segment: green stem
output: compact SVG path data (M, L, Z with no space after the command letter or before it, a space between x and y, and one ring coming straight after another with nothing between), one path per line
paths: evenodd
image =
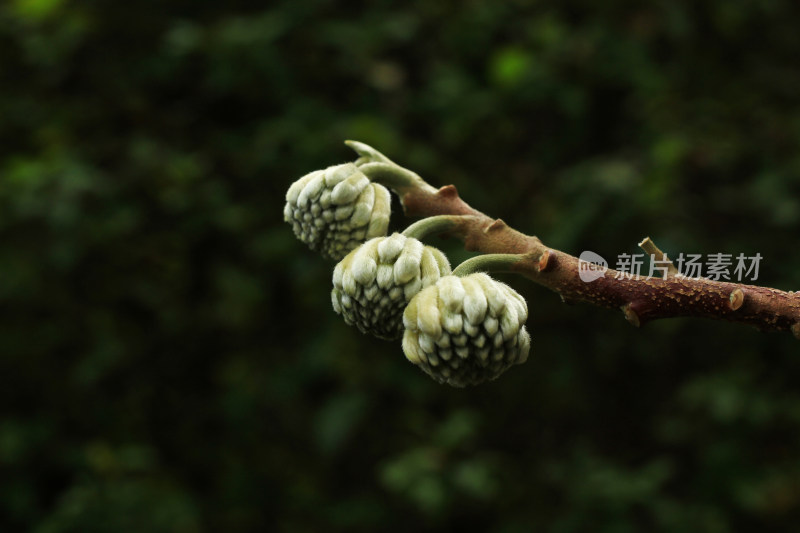
M408 226L402 233L404 236L422 240L424 237L449 231L456 227L461 217L457 215L439 215L424 218Z
M463 262L455 268L451 274L461 277L478 272L491 272L495 273L506 272L513 272L512 266L524 258L525 254L484 254L469 259Z
M402 199L405 193L416 190L425 190L430 193L436 191L416 173L392 162L389 158L370 146L360 142L348 140L344 143L354 150L360 157L356 160L356 164L361 172L373 181L388 187L396 192Z
M358 169L368 177L372 181L386 186L397 191L405 190L416 186L423 180L416 173L393 163L375 162L369 162L359 166Z
M346 140L345 144L356 152L364 161L373 162L380 162L394 164L390 159L380 152L367 144L351 140Z

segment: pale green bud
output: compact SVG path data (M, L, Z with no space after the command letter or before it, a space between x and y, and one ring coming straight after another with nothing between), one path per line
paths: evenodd
M406 357L437 381L459 387L476 384L495 379L512 365L524 363L527 359L530 346L530 338L524 326L527 316L526 301L513 289L483 273L476 273L464 277L442 276L436 283L422 290L410 301L403 314L404 327L403 348Z
M390 216L391 202L389 190L379 184L373 183L351 162L310 173L293 183L287 192L283 219L291 224L295 235L312 249L320 252L323 256L338 260L365 241L374 237L386 235Z
M347 324L357 326L360 331L389 340L399 338L403 330L403 310L411 299L422 289L432 285L443 276L450 274L450 265L443 253L437 249L423 244L417 239L395 233L390 236L371 239L350 253L335 267L333 275L332 305L335 311L342 315Z

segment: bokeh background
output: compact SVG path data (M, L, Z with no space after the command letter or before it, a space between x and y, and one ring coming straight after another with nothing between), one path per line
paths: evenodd
M8 0L0 4L0 532L394 531L467 529L503 532L796 531L800 509L800 347L791 336L713 321L672 319L633 329L617 311L562 304L556 295L521 278L503 277L529 300L533 352L529 361L488 385L461 391L438 385L405 361L399 345L364 337L331 312L329 295L332 266L305 248L281 219L288 184L311 170L353 159L343 139L366 141L437 186L453 182L474 206L575 255L586 248L612 259L649 234L668 253L762 253L759 283L787 290L800 288L800 31L800 8L794 0L624 1L430 1L208 0ZM457 263L468 256L456 242L433 239ZM397 210L391 227L408 224Z

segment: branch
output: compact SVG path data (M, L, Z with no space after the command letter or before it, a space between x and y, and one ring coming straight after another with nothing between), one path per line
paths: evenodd
M664 278L627 277L610 268L604 276L590 282L583 282L579 275L579 259L566 253L547 247L537 237L526 235L510 227L501 220L492 218L473 208L461 199L453 185L447 185L437 190L414 174L414 179L392 186L399 196L407 216L462 215L454 218L454 227L447 233L463 240L466 250L485 253L522 254L521 258L512 266L512 270L559 294L565 302L585 302L602 307L621 309L629 322L638 327L652 320L673 317L703 317L753 325L761 331L790 331L800 340L800 293L783 291L771 288L682 276L661 250L647 237L640 245L644 250L668 266L668 275Z

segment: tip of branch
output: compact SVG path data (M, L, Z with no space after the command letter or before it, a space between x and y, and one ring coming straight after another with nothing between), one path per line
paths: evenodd
M745 295L742 289L737 288L730 294L729 299L729 305L731 309L735 311L739 309L744 304Z
M638 316L632 308L630 303L629 303L622 306L621 308L624 314L626 320L634 326L638 328L641 324L640 320Z
M666 275L675 276L679 274L679 271L668 257L667 254L660 250L656 244L648 236L638 243L639 247L651 256L651 260L657 261L666 267Z

